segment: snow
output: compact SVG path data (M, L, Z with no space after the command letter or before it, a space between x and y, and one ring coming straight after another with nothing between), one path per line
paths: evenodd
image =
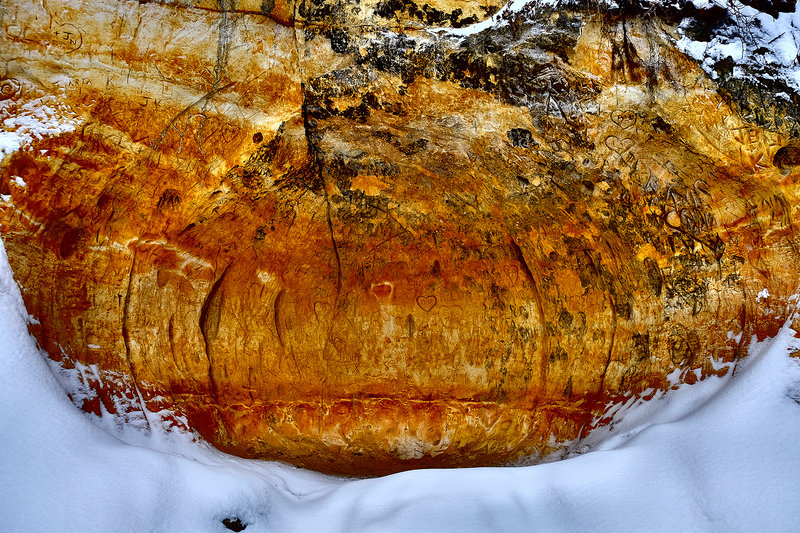
M461 28L437 28L429 30L435 33L441 32L444 35L451 35L464 38L471 35L477 34L485 30L502 25L507 24L506 18L509 13L516 13L528 6L532 6L535 8L553 8L558 6L558 0L509 0L503 7L490 17L480 22Z
M313 532L572 531L793 531L800 520L800 453L800 362L787 355L800 347L788 323L776 338L752 345L751 353L722 378L709 378L693 386L683 385L646 401L636 396L607 410L612 422L575 445L570 459L536 466L413 471L375 479L349 480L327 477L278 464L237 459L216 451L186 432L157 424L133 430L76 410L26 330L30 320L0 244L0 530L39 532L176 531L221 532L223 518L241 519L248 532ZM73 383L102 375L95 365L76 365ZM159 420L159 413L150 413L149 420Z
M73 131L79 126L80 120L73 110L63 103L53 95L49 95L27 101L21 104L12 99L0 100L0 158L27 147L34 141L68 132Z
M694 41L687 36L684 28L678 28L683 37L677 41L678 48L701 63L712 79L718 77L713 65L726 58L730 58L739 68L733 70L734 77L746 77L748 72L761 72L767 65L772 73L764 75L784 80L794 91L800 91L800 3L796 3L794 13L779 13L777 17L761 12L736 0L694 0L694 5L701 10L716 4L731 13L731 21L723 21L708 42Z

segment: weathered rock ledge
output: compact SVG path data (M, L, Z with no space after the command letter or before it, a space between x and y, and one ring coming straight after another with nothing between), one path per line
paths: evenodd
M800 169L797 123L775 100L758 101L769 122L746 114L748 95L730 95L675 47L675 20L635 11L601 13L577 5L559 10L531 5L519 12L501 11L494 28L461 37L451 30L481 21L501 8L501 4L383 2L291 4L265 1L180 4L93 0L7 3L2 21L0 120L21 144L0 166L0 229L42 347L66 368L79 367L87 389L74 400L92 412L173 411L211 443L239 455L276 459L324 471L353 474L381 473L417 467L501 464L550 452L591 431L610 400L727 371L722 364L742 357L752 336L773 335L788 317L789 300L799 287L800 240L796 234Z

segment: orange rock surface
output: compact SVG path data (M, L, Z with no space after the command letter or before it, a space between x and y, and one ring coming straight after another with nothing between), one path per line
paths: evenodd
M21 149L5 156L0 167L0 230L42 347L63 366L89 365L96 396L80 400L90 412L171 409L212 444L239 455L281 460L331 473L374 474L419 467L503 464L551 452L594 428L608 403L627 394L671 387L670 375L691 382L744 355L751 337L774 334L788 317L787 304L799 285L800 240L796 234L800 164L789 130L750 123L695 63L675 50L668 25L632 15L621 18L588 13L543 12L538 35L507 25L505 51L445 31L484 18L500 7L450 1L423 8L363 3L349 10L335 4L223 3L171 4L104 0L22 2L6 7L1 38L3 87L0 120L21 139ZM437 35L424 30L431 24L446 28Z

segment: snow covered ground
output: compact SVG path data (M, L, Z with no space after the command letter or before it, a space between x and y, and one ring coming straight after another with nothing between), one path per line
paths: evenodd
M340 480L280 465L230 457L193 440L191 435L165 431L137 435L107 433L72 405L25 328L29 320L0 242L0 532L227 532L223 519L239 520L249 532L322 532L679 531L797 531L800 523L800 361L787 355L800 345L787 326L776 338L756 345L732 376L710 379L618 410L614 429L594 433L581 449L588 452L563 461L527 467L413 471L376 479Z

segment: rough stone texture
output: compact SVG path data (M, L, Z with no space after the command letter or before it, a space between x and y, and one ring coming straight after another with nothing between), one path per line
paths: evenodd
M592 429L608 402L632 393L671 386L669 374L691 382L742 356L752 335L772 335L787 318L787 303L798 286L798 145L788 129L745 121L740 111L693 62L674 49L670 23L649 15L529 7L490 30L463 38L425 30L425 26L462 27L494 13L501 4L449 1L419 5L406 0L288 4L272 0L202 0L194 5L102 0L34 2L3 2L0 40L3 86L0 119L41 115L74 130L29 138L24 149L4 158L0 172L0 229L41 344L61 365L93 369L84 379L96 392L79 399L90 412L172 408L212 443L236 454L282 460L325 471L353 474L381 473L417 467L498 464L551 452ZM5 128L27 131L19 119Z

